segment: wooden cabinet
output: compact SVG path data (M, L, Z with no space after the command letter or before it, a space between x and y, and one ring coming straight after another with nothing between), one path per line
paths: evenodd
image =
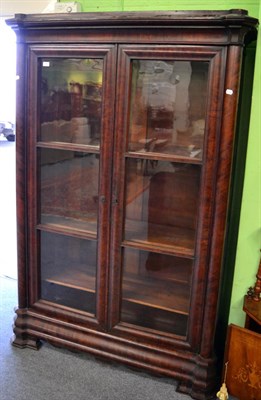
M261 384L261 355L260 351L261 339L261 335L248 329L239 327L235 325L231 324L228 328L225 357L226 365L224 376L226 380L227 388L230 396L234 396L239 399L246 399L248 398L256 400L261 400L261 390L260 392Z
M199 399L209 398L216 389L216 358L214 350L214 338L229 193L238 104L242 104L240 93L240 79L245 50L255 41L257 21L238 9L225 12L106 13L59 15L18 15L7 23L16 31L18 42L17 148L18 243L19 259L19 305L14 329L16 346L37 348L41 339L57 345L88 352L177 379L180 383L179 390Z

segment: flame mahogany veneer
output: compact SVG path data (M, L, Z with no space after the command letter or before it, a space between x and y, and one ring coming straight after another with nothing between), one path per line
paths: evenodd
M178 390L198 399L212 398L219 384L214 339L216 332L225 233L228 228L229 192L235 169L233 150L241 140L246 143L247 129L238 137L237 121L245 109L240 84L243 77L246 51L256 39L256 20L242 10L229 11L92 13L27 15L19 14L6 22L16 31L18 68L17 99L17 180L19 301L14 328L14 346L38 348L42 340L58 346L89 353L179 380ZM170 144L172 122L177 116L178 110L171 112L154 106L145 114L140 85L135 83L139 65L147 64L136 60L156 60L155 77L175 63L183 62L192 66L195 86L190 86L191 105L189 111L194 122L186 131L178 130L175 144ZM48 82L40 80L42 60L67 59L72 63L83 58L96 68L103 68L102 89L99 82L81 85L71 81L71 93L54 93L48 98ZM172 83L178 87L180 76L176 74ZM43 98L50 102L45 110ZM247 78L250 88L252 77L250 73ZM140 220L146 211L148 220ZM95 264L97 268L94 274L91 266ZM160 138L154 135L162 129ZM131 90L135 97L131 104ZM141 72L138 79L145 79Z

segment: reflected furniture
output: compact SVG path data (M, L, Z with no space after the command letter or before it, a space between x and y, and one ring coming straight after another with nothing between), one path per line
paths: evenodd
M83 351L178 380L179 390L197 399L211 398L218 384L214 343L229 200L237 144L247 137L247 127L242 137L238 134L237 115L244 102L240 83L244 76L248 49L254 48L257 21L241 10L207 12L87 13L64 15L18 15L6 22L16 31L18 53L17 110L17 182L19 301L14 329L15 336L13 344L18 347L38 348L43 340L75 350ZM251 88L253 61L246 77Z

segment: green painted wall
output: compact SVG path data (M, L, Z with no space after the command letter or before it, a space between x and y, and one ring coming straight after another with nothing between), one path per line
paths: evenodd
M241 8L248 9L250 14L254 16L258 16L259 10L259 0L241 0L233 1L219 0L221 1L213 0L198 0L200 1L192 0L143 0L142 2L139 0L96 0L92 2L88 0L77 0L82 6L82 11L90 12L97 11L130 11L153 10L181 10L220 9ZM66 0L60 0L60 2L66 2Z
M242 312L243 296L246 292L248 287L254 285L260 255L261 243L261 118L260 114L261 106L261 34L259 29L256 59L253 94L249 136L246 165L244 187L241 210L241 215L236 258L234 279L230 311L230 322L240 325L244 325L244 313ZM258 13L252 15L258 17L261 22L261 3L260 1ZM247 9L247 0L245 3Z
M231 303L229 322L243 326L245 315L242 309L244 295L249 287L254 284L256 274L259 261L261 244L261 130L261 34L259 33L255 72L252 107L248 145L242 205L235 265L235 270ZM240 8L248 10L249 15L261 19L261 0L239 0L235 1L227 0L206 0L202 1L192 0L188 1L180 0L143 0L141 5L140 0L96 0L92 2L88 0L78 0L82 6L82 11L90 12L97 11L130 11L153 10L204 10L238 9ZM61 2L66 2L66 0L61 0Z

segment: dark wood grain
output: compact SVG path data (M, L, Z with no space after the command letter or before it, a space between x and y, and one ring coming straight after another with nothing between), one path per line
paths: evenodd
M17 34L18 52L17 125L17 185L19 302L14 328L14 346L39 349L41 339L78 351L83 351L179 380L179 390L197 399L211 399L218 388L217 358L214 344L223 255L227 229L228 207L233 159L242 63L244 55L243 47L255 39L257 21L242 10L223 11L111 13L97 13L30 15L19 14L7 22ZM191 131L179 132L177 144L148 150L138 146L139 132L135 124L132 139L129 131L133 110L131 104L133 61L138 59L171 63L204 63L207 83L202 90L206 103L202 102L196 88L193 95L198 103L190 111L194 118L204 118L204 137L200 138L200 155L192 158L187 150L191 144ZM99 101L95 103L62 93L59 99L59 113L49 107L45 111L41 104L41 60L46 59L102 59L102 86L99 81ZM93 119L99 139L73 142L52 132L42 135L41 123L75 117ZM82 206L79 191L88 189L92 174L73 167L79 162L72 162L85 154L99 161L96 185L98 192L91 198L97 209L98 226L92 219L84 224L75 217ZM158 135L171 128L173 114L161 109L149 126L153 130L163 123ZM41 192L41 167L54 165L63 170L62 176L47 177L45 198ZM143 116L145 126L150 115L148 109ZM54 212L55 206L62 208L62 215ZM64 111L73 103L70 116ZM46 155L45 160L40 158L41 152ZM83 103L88 110L83 114ZM90 250L95 242L95 252ZM52 201L48 203L48 192ZM65 190L69 184L71 191Z

